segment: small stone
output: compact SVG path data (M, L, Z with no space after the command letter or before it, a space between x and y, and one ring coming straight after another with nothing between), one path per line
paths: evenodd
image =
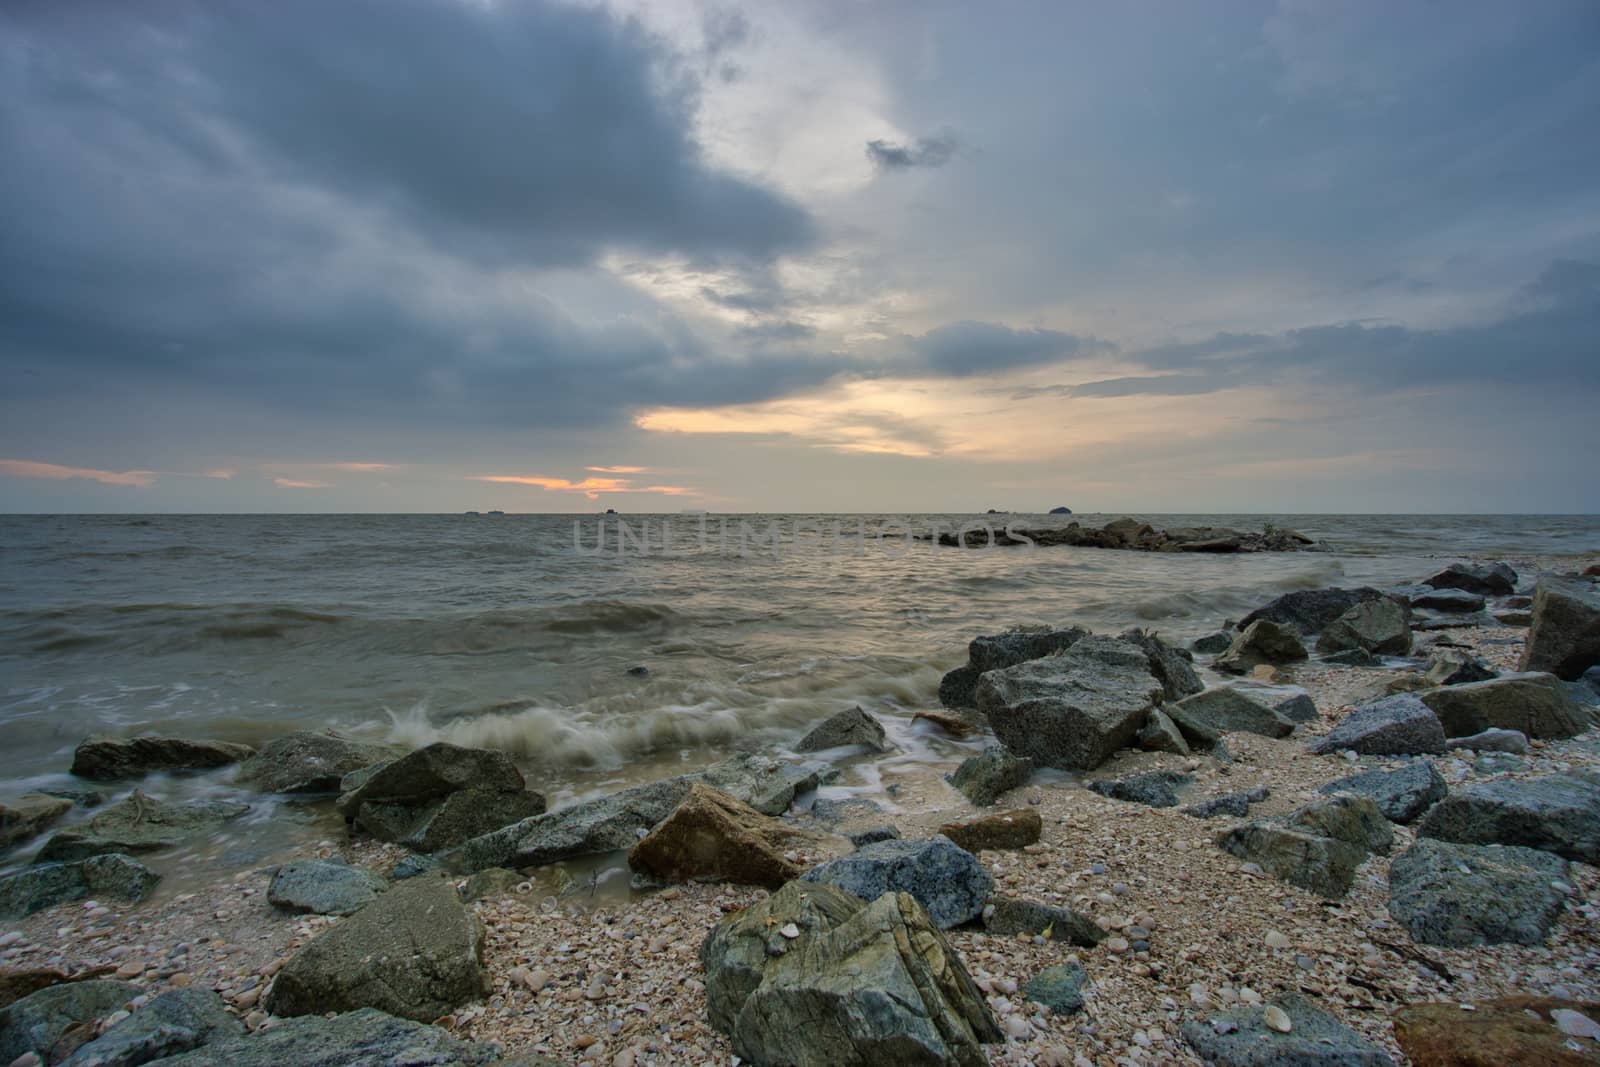
M1130 942L1124 938L1120 937L1115 937L1108 939L1105 943L1105 947L1114 954L1121 955L1127 953L1130 949Z
M1263 1023L1269 1028L1279 1033L1289 1033L1292 1028L1291 1022L1286 1012L1276 1005L1268 1005L1263 1012Z
M1562 1033L1575 1037L1584 1037L1600 1041L1600 1025L1588 1016L1575 1010L1567 1009L1556 1009L1551 1012L1551 1017L1557 1027Z
M131 961L118 967L115 973L117 978L126 980L138 977L144 972L145 968L143 962Z
M1287 936L1278 931L1274 930L1268 932L1265 937L1265 942L1268 947L1275 950L1287 949L1291 943Z
M798 938L800 935L800 931L797 925L791 922L783 926L779 932L785 938L791 940Z

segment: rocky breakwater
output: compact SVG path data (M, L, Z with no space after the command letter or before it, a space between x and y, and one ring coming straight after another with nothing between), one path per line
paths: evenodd
M1075 522L1062 527L1028 527L1013 521L1002 530L977 526L965 532L939 534L938 540L941 545L966 548L1032 546L1066 546L1154 552L1230 553L1326 550L1326 546L1295 530L1268 526L1259 532L1243 531L1222 527L1179 527L1160 529L1132 518L1120 518L1101 527L1085 526Z

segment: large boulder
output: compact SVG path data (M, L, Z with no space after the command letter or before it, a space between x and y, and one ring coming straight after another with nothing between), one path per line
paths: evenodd
M817 725L796 744L796 752L813 752L849 746L859 746L871 752L884 753L891 749L884 726L875 718L858 706L834 714Z
M1419 943L1459 948L1510 942L1523 945L1543 944L1564 906L1564 894L1551 883L1568 879L1568 864L1559 857L1540 850L1519 847L1463 845L1423 837L1391 863L1389 911Z
M979 814L945 823L940 828L939 832L961 848L974 854L983 850L1018 849L1039 842L1043 826L1041 817L1036 809L1029 807L1000 812Z
M336 794L345 775L376 763L403 755L397 747L356 741L331 732L300 731L272 740L240 765L237 781L263 792L294 794Z
M292 1016L369 1008L420 1021L433 1020L487 993L490 985L482 967L483 925L460 899L453 884L442 878L425 875L399 883L356 913L317 937L283 965L262 1005L274 1015Z
M985 906L982 913L984 928L990 934L1004 936L1023 934L1072 943L1084 947L1092 947L1104 940L1108 933L1091 918L1069 909L1025 900L996 895Z
M1584 732L1590 724L1586 710L1574 700L1560 680L1554 674L1526 672L1475 682L1445 686L1418 693L1418 698L1435 712L1450 737L1474 734L1490 728L1517 730L1532 738L1554 739L1572 737Z
M1446 782L1433 765L1425 760L1416 760L1399 769L1368 771L1323 785L1319 791L1323 793L1345 793L1366 798L1374 802L1385 817L1394 823L1409 824L1448 793Z
M814 856L846 851L847 842L794 828L761 813L719 790L703 783L694 783L676 809L630 849L628 860L634 869L667 881L731 882L777 888L803 873L797 852Z
M1373 587L1331 588L1295 591L1279 597L1244 617L1240 624L1241 629L1262 619L1295 629L1303 636L1314 635L1358 603L1377 600L1386 595Z
M739 1057L753 1064L792 1067L884 1067L915 1064L931 1067L980 1067L988 1061L979 1046L1004 1040L983 998L951 946L915 899L904 893L885 893L869 904L842 891L795 882L714 927L700 949L711 1025L729 1036Z
M98 1020L120 1010L143 991L130 983L111 980L90 980L53 986L31 994L0 1010L0 1061L8 1064L32 1052L45 1064L57 1063L68 1055L93 1031L89 1028Z
M27 793L13 799L0 801L0 849L35 836L56 822L74 806L71 800L39 793Z
M1225 651L1212 662L1215 669L1240 674L1248 673L1258 666L1286 664L1307 659L1308 653L1293 628L1284 626L1267 619L1257 619L1242 630Z
M106 853L133 854L171 848L203 835L216 832L251 809L248 804L229 801L209 800L169 803L153 799L136 790L124 801L101 810L83 824L55 833L37 853L36 862L68 862Z
M1488 565L1474 565L1462 563L1451 564L1447 568L1424 580L1423 584L1434 589L1455 589L1477 594L1500 596L1509 595L1514 592L1518 577L1515 571L1504 563L1498 562Z
M1149 671L1148 659L1143 650L1112 638L1093 636L1082 638L1062 654L983 674L975 696L997 737L1007 748L1042 765L1072 770L1090 770L1135 739L1149 712L1162 699L1163 687Z
M1437 717L1430 708L1413 694L1398 694L1355 708L1327 734L1313 742L1309 747L1314 754L1326 754L1348 750L1364 755L1411 755L1440 754L1445 751L1445 733Z
M1369 852L1387 854L1392 846L1394 834L1389 822L1373 801L1367 798L1348 794L1335 794L1314 799L1290 814L1286 821L1290 827L1356 845Z
M1375 655L1406 655L1412 648L1412 636L1406 611L1393 599L1383 598L1357 604L1341 615L1323 630L1317 642L1318 653L1328 654L1359 648Z
M268 887L268 901L275 906L293 912L326 915L350 915L371 903L390 886L387 880L366 868L328 861L306 860L283 864L274 872Z
M1150 673L1162 684L1165 700L1178 700L1189 695L1201 692L1205 687L1193 668L1191 657L1187 651L1169 646L1154 634L1135 628L1120 634L1119 639L1144 651L1147 657Z
M1394 1067L1394 1061L1383 1051L1300 994L1291 992L1279 995L1264 1006L1244 1006L1220 1012L1207 1019L1189 1019L1180 1026L1180 1034L1203 1061L1216 1067ZM1266 1016L1270 1007L1286 1015L1289 1025L1287 1032L1269 1025Z
M969 663L944 675L939 692L940 701L946 708L960 709L976 707L975 690L979 677L986 671L1005 668L1063 651L1081 638L1088 635L1088 631L1077 627L1056 630L1043 627L1017 629L1000 634L979 636L970 642L968 650Z
M505 753L436 742L391 761L354 771L342 780L338 809L353 824L381 840L396 842L422 852L435 852L546 811L545 797L528 789L522 775Z
M1214 733L1246 732L1274 738L1284 737L1293 731L1295 724L1275 709L1253 699L1236 689L1224 687L1209 690L1189 697L1163 709L1181 729L1186 728L1193 732L1197 726Z
M1540 577L1535 589L1531 623L1521 664L1523 671L1547 671L1565 680L1577 680L1587 670L1600 664L1600 581L1590 577L1573 575L1555 576Z
M417 1023L369 1008L326 1017L315 1015L275 1020L271 1026L248 1036L215 1043L195 1051L159 1061L161 1067L296 1067L378 1067L382 1065L413 1067L469 1067L518 1063L538 1064L539 1060L503 1059L504 1053L492 1045L465 1042L439 1027Z
M1600 781L1586 775L1552 775L1529 779L1495 779L1464 786L1434 806L1420 824L1421 835L1464 844L1503 844L1540 849L1593 865L1600 864Z
M256 751L248 745L216 740L196 740L169 737L145 736L123 739L97 736L84 740L75 751L70 773L76 776L97 781L111 781L141 777L152 772L175 772L213 769L248 759Z
M966 758L948 778L950 784L977 806L993 805L1003 793L1026 784L1037 766L1033 760L1016 756L1002 746L989 745L978 755Z
M1360 844L1323 836L1308 829L1296 829L1274 821L1260 820L1231 828L1218 836L1217 844L1225 851L1243 860L1257 864L1265 873L1329 899L1338 899L1347 893L1354 880L1355 871L1369 854Z
M1392 1017L1396 1041L1415 1067L1500 1067L1537 1064L1541 1067L1593 1067L1600 1062L1600 1046L1580 1044L1556 1024L1554 1012L1571 1011L1592 1019L1600 1019L1600 1004L1521 995L1486 1001L1408 1004L1396 1010Z
M93 855L77 861L37 864L0 878L0 919L19 919L46 908L95 896L137 903L148 898L160 877L132 857L114 853Z
M1488 680L1497 677L1497 673L1480 659L1460 649L1444 648L1435 653L1428 664L1426 675L1429 682L1437 686L1458 685Z
M224 1040L241 1036L246 1032L243 1022L228 1013L220 996L212 990L192 987L173 990L159 995L88 1043L79 1047L60 1067L131 1067L157 1060L167 1062L168 1058Z
M874 900L886 893L908 893L917 900L941 929L948 929L978 916L993 889L993 879L975 857L943 836L917 840L889 840L867 845L852 853L814 867L801 877L806 882L832 886L866 900Z

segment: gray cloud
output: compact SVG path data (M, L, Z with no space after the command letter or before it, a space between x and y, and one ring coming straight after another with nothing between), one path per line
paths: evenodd
M1049 329L1017 329L986 322L962 321L940 327L910 341L910 346L926 370L940 376L960 377L1002 372L1114 351L1109 343Z
M879 138L866 143L865 150L868 159L881 171L902 170L921 167L938 167L950 161L959 150L959 142L952 134L918 139L910 144L899 144Z

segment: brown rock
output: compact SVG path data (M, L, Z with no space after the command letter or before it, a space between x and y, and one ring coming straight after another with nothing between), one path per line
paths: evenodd
M939 727L952 736L958 738L965 738L978 730L980 726L976 716L966 716L950 712L933 710L917 712L912 720L923 719Z
M1415 1067L1502 1067L1513 1064L1538 1064L1542 1067L1589 1067L1600 1063L1600 1046L1591 1040L1577 1039L1578 1051L1567 1046L1568 1037L1552 1023L1550 1011L1566 1008L1600 1020L1600 1004L1571 1002L1550 998L1515 996L1478 1003L1469 1011L1457 1003L1429 1003L1408 1005L1395 1012L1393 1023L1397 1042Z
M813 861L847 851L850 845L841 839L791 828L710 785L695 782L677 807L629 851L630 867L669 881L730 882L777 888L803 872L805 866L785 856L802 851Z
M0 848L33 836L50 826L74 806L70 800L36 793L28 793L14 799L0 802Z
M975 853L981 850L1016 849L1038 842L1042 831L1042 818L1032 807L995 813L975 815L944 824L940 828L940 832L966 851Z
M142 736L123 739L97 736L84 740L75 750L71 773L78 777L98 781L111 781L141 777L152 772L177 772L207 770L229 765L249 758L256 751L250 746L231 742L154 736Z

